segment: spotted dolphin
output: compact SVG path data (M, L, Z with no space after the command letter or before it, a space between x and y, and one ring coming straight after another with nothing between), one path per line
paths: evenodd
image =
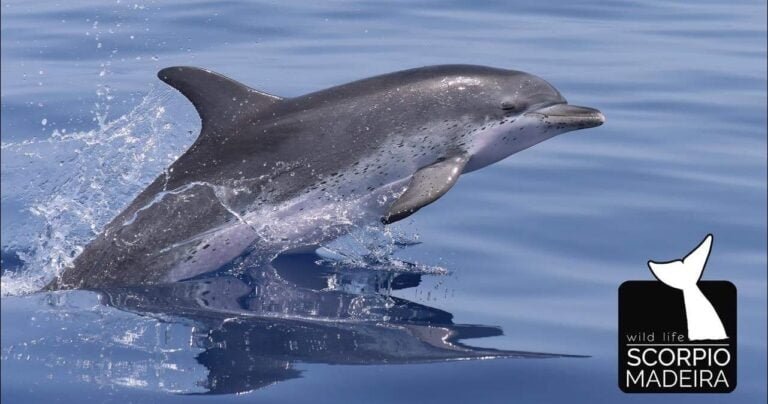
M260 92L214 72L192 67L170 67L159 71L158 77L190 99L202 121L201 133L193 145L142 192L88 244L67 269L46 287L50 289L75 288L97 289L110 286L167 283L185 279L220 268L246 252L272 257L280 252L321 245L361 225L376 222L392 223L407 217L445 194L463 174L474 171L564 132L599 126L605 121L600 110L570 105L554 87L539 77L524 72L472 65L441 65L413 69L372 77L297 97L284 98Z

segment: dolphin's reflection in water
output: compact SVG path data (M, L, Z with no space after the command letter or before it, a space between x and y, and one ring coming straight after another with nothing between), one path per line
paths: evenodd
M389 291L419 286L421 274L404 272L371 271L359 268L343 268L320 261L317 255L280 256L270 264L250 270L247 274L186 281L169 285L101 290L104 303L120 309L141 314L180 317L192 320L205 335L199 342L203 350L195 359L208 370L207 380L202 383L208 394L238 393L261 388L277 382L300 377L301 371L294 368L294 363L360 365L405 364L470 359L509 358L542 358L560 355L470 347L460 342L466 339L502 335L502 329L490 326L453 324L451 313L388 295Z

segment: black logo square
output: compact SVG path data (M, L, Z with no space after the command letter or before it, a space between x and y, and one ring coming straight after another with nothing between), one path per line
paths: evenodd
M619 371L618 384L622 391L629 393L728 393L736 388L737 365L736 348L737 338L736 315L736 287L728 281L697 281L698 291L694 293L670 287L659 281L627 281L619 287ZM728 337L720 339L689 339L689 328L718 317L721 322L718 326ZM707 306L707 300L716 313L715 317L702 316L700 305Z

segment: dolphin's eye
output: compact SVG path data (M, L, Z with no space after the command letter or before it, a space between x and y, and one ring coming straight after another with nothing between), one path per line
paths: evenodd
M505 110L506 111L516 111L518 108L518 104L512 101L502 101L501 105L501 109Z

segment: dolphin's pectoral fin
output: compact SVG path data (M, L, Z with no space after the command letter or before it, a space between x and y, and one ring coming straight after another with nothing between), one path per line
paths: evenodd
M456 182L469 158L466 154L448 158L420 169L414 174L406 190L394 203L390 208L388 213L381 221L386 224L396 222L409 216L421 208L437 200L449 190Z
M202 134L213 133L226 129L238 120L239 115L246 112L251 112L266 108L277 102L282 100L282 98L255 90L238 82L211 71L193 67L169 67L158 71L158 78L176 89L189 99L196 109L202 120Z

